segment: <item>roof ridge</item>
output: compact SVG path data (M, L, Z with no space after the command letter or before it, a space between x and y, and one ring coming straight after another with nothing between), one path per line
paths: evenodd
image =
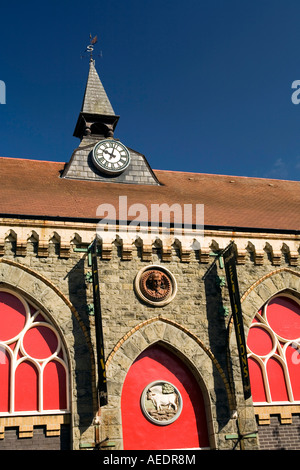
M156 169L152 169L153 172L162 173L169 173L190 175L201 176L220 177L238 179L253 180L272 181L276 182L299 183L300 185L300 181L294 180L279 179L273 178L261 177L251 176L231 175L208 173L202 173L189 171L175 170ZM0 159L14 160L21 161L27 161L53 164L64 165L68 162L60 161L53 161L28 158L12 157L0 156ZM143 155L138 152L140 155Z
M14 160L22 161L26 161L44 163L53 163L63 165L67 162L62 162L47 160L43 160L31 158L12 157L1 156L0 155L0 159Z
M255 176L231 175L222 174L214 173L202 173L189 171L173 170L153 169L153 171L157 172L182 173L192 175L199 175L217 177L236 178L252 180L256 179L259 180L274 181L285 182L289 182L300 183L300 181L296 180L291 180L275 178L261 177Z

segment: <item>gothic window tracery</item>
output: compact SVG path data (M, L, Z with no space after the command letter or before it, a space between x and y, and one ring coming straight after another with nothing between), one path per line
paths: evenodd
M17 414L56 413L68 412L69 408L68 385L68 363L65 349L57 330L42 311L26 300L23 296L6 289L0 289L0 380L1 384L0 405L0 415L4 416Z
M256 315L249 330L247 342L249 369L252 395L254 404L300 404L300 376L299 372L300 362L300 302L292 296L286 294L274 297L268 302L263 307Z

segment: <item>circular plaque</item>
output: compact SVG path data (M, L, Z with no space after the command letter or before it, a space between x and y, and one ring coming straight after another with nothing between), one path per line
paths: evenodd
M161 380L159 380L149 384L144 390L141 396L141 406L143 413L148 420L159 425L167 425L173 423L179 416L182 410L182 398L177 388L169 382Z
M135 290L139 297L144 301L152 305L159 306L163 306L169 303L173 299L176 294L177 288L176 280L170 271L163 267L158 265L151 265L141 270L137 275L135 281Z

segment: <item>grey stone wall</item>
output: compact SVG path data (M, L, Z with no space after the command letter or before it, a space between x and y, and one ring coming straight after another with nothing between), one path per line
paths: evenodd
M139 247L133 247L132 258L124 261L120 254L120 247L113 243L110 260L99 257L99 272L104 336L108 378L109 404L101 410L100 435L115 440L117 448L122 448L120 401L123 381L134 359L148 346L158 341L170 348L181 357L194 374L202 389L207 409L207 417L212 448L231 449L234 443L227 436L236 433L238 428L242 434L255 431L257 427L251 399L244 401L234 332L231 327L229 297L224 281L225 271L218 263L204 281L203 277L214 257L207 263L200 262L199 253L193 251L188 264L181 261L179 252L173 247L169 261L163 261L160 249L154 247L151 261L143 261ZM0 266L0 282L14 285L32 300L40 303L58 327L67 346L70 358L71 372L73 420L72 425L73 446L78 449L81 443L93 442L95 438L94 418L97 411L95 407L95 364L96 356L95 333L95 320L86 307L93 302L91 284L87 282L85 275L90 271L86 253L71 251L69 258L61 257L55 243L49 245L48 257L39 257L34 243L28 245L25 256L16 256L14 243L7 241ZM300 272L298 267L291 268L283 259L280 267L274 266L267 256L262 265L255 265L249 252L238 269L246 331L247 332L255 313L270 296L281 290L288 289L299 295L300 291ZM147 264L160 264L168 268L176 278L178 288L176 298L169 304L159 308L142 303L134 291L134 279L139 270ZM244 448L257 449L257 438L244 440ZM6 261L24 267L24 274L14 266L5 265ZM229 345L230 359L228 363L227 344L228 333L230 337Z

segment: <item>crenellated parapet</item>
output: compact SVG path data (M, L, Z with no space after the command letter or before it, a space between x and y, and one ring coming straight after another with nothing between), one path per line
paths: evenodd
M99 230L98 224L84 223L10 219L0 220L0 256L5 255L6 247L11 246L14 255L18 257L25 257L29 255L30 247L34 246L36 256L43 258L48 258L53 251L62 258L68 258L76 251L85 251L97 234L100 248L100 255L103 260L110 260L116 246L120 257L124 261L129 261L139 255L144 262L151 262L155 253L159 252L162 262L169 262L176 258L182 263L188 263L196 259L199 263L207 264L211 262L213 255L218 253L223 249L233 240L236 248L237 264L242 265L249 262L259 266L263 265L268 262L275 266L286 264L293 266L299 266L300 242L299 235L289 234L238 232L205 230L199 234L191 230L184 232L176 229L164 230L160 228L148 230L124 230L124 227L111 227L107 230Z

